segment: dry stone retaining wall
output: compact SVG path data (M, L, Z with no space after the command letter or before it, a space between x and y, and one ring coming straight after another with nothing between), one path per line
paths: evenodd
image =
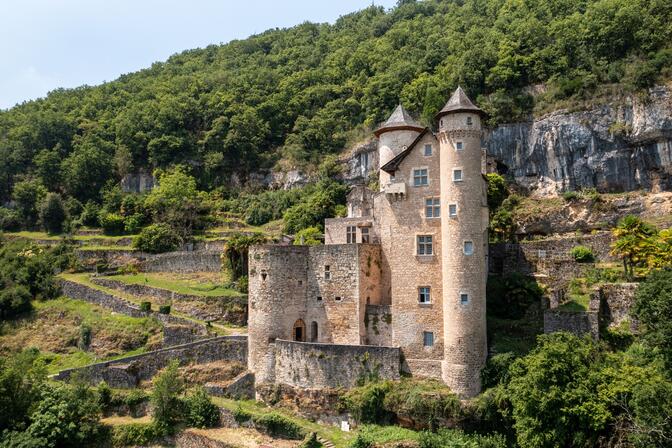
M205 272L221 272L221 253L216 251L189 251L187 252L173 252L162 254L154 255L146 259L141 265L141 270L145 272L169 272L182 273Z
M319 344L275 340L275 383L291 386L309 388L330 388L343 387L347 388L355 386L358 380L369 374L376 374L383 379L398 380L400 376L400 349L392 347L381 347L353 345Z
M95 385L105 380L111 387L126 388L136 387L139 382L150 379L173 359L179 360L182 364L193 363L200 364L223 360L240 362L244 365L247 361L247 336L220 336L213 338L189 343L110 361L98 363L79 368L63 370L53 377L58 380L67 380L74 375Z
M573 312L552 309L544 311L544 333L551 333L561 331L569 332L579 336L589 334L595 339L599 339L599 318L598 313L593 311L585 312Z

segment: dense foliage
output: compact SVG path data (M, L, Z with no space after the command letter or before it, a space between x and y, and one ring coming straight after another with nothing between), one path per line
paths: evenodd
M672 373L672 319L669 319L672 315L672 271L654 271L640 286L637 291L633 312L634 316L644 328L644 340L650 348L661 351L667 367Z
M640 89L651 85L660 76L668 76L672 51L672 7L664 0L553 0L531 1L507 0L404 0L389 11L374 6L339 18L334 24L305 23L289 29L273 29L247 39L186 51L147 69L95 87L53 91L46 99L28 102L0 114L0 202L25 195L37 197L51 191L77 198L82 203L101 200L100 193L110 181L116 182L127 173L182 164L192 166L200 189L207 190L250 178L249 174L282 161L283 168L313 162L342 148L345 143L362 135L362 130L384 119L400 100L427 123L459 83L490 115L492 122L516 120L538 106L564 98L589 96L602 83L621 83L623 89ZM546 83L545 93L532 99L526 87ZM37 210L29 205L21 213L36 216ZM38 180L28 191L19 186Z

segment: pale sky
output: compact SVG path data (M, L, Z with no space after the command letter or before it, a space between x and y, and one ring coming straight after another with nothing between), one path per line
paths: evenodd
M44 96L57 87L76 87L84 84L93 85L116 79L119 75L141 69L181 51L242 38L276 27L287 27L307 21L333 23L339 16L370 6L372 0L234 0L0 0L0 110L24 101ZM390 8L396 4L396 0L375 0L375 4Z

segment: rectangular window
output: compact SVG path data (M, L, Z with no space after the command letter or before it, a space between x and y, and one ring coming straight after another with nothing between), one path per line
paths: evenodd
M427 198L425 201L425 210L426 218L440 218L440 198Z
M347 244L355 244L356 242L356 227L354 226L347 226L346 231L346 240Z
M473 255L474 250L474 246L472 241L465 241L464 244L464 254L467 255Z
M361 230L361 242L365 244L369 243L370 241L369 227L362 227Z
M430 144L426 144L424 147L424 155L427 156L431 156L432 154L432 145Z
M418 297L419 303L423 304L427 304L431 303L431 295L430 288L431 287L428 286L424 287L419 287L418 290Z
M459 141L457 142L456 143L456 150L463 150L464 148L463 142Z
M433 237L429 235L423 235L421 236L417 236L417 255L433 255Z
M453 218L457 217L457 204L449 204L448 208L449 214L450 217Z
M434 344L434 333L425 331L424 333L423 331L423 346L428 347L432 347Z
M414 169L413 174L414 186L424 186L428 185L428 170L426 169Z
M463 305L465 305L469 303L469 295L466 293L461 293L460 296L460 303Z
M341 297L337 296L336 298L335 296L335 301L338 302L342 301Z
M324 279L326 280L330 280L331 278L330 266L329 265L325 265L324 268Z
M463 174L461 169L454 169L453 172L453 181L458 182L463 180Z
M323 300L321 296L318 296L317 299L318 302L321 302Z
M466 124L469 126L471 126L473 123L472 117L468 116L466 119Z

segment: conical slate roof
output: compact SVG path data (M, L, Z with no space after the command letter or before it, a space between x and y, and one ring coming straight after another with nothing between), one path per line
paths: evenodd
M374 135L378 136L387 131L400 130L415 130L420 132L425 128L414 120L401 104L399 104L390 116L387 121L374 131Z
M472 103L462 88L458 86L458 87L452 95L446 104L437 115L437 118L447 114L459 112L470 112L483 114L483 111Z

